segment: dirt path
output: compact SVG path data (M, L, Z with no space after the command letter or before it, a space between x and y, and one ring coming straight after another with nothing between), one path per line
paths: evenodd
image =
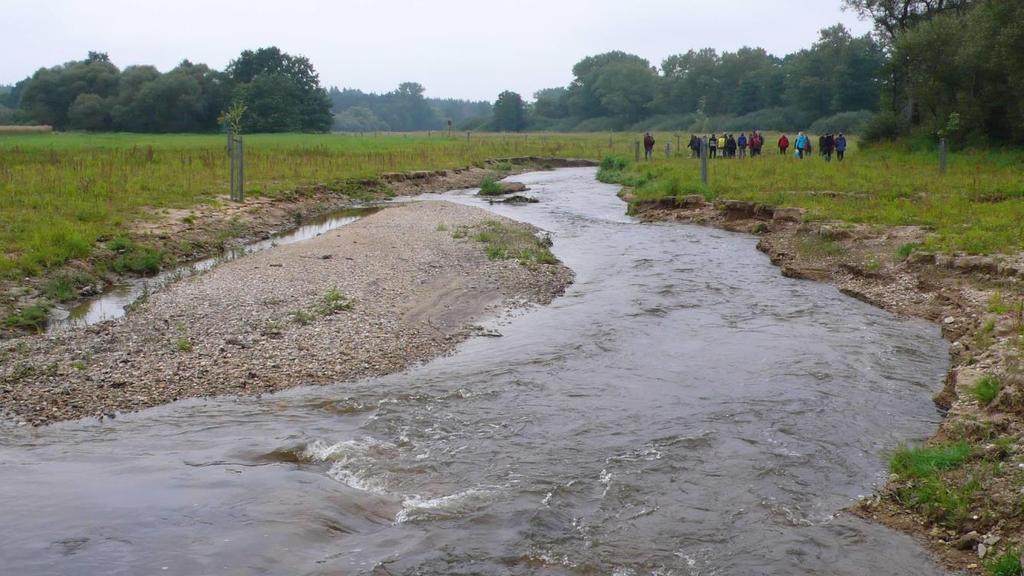
M481 244L469 238L455 239L450 230L497 218L484 210L442 202L421 202L388 209L309 241L283 246L228 263L202 275L187 279L151 296L124 318L56 337L29 336L3 342L0 370L0 406L9 418L32 424L136 410L183 398L227 394L257 394L305 384L333 383L391 373L450 351L470 334L470 322L522 303L547 303L571 284L572 272L561 265L524 266L513 260L489 260Z

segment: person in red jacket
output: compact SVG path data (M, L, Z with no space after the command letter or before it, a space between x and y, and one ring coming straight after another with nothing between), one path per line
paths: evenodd
M779 150L781 155L786 155L790 144L788 137L783 133L778 140L778 144Z

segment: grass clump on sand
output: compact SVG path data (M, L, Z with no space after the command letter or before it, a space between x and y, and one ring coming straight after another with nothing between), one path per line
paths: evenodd
M1001 390L1002 386L1000 382L996 377L989 375L985 375L976 382L970 389L971 392L981 406L988 406L998 396Z
M485 252L491 260L517 259L520 264L530 266L540 264L557 264L559 261L550 250L550 239L537 237L531 229L521 225L492 219L471 227L458 227L453 233L453 238L459 239L469 237L485 245Z
M985 570L989 576L1022 576L1024 573L1024 568L1022 568L1022 553L1015 549L1011 549L989 560L985 564Z
M499 183L492 178L485 178L480 185L480 190L479 194L485 196L495 196L504 194L504 189Z

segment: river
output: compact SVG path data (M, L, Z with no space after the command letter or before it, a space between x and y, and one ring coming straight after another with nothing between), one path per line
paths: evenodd
M947 346L931 324L899 319L818 283L784 278L755 247L756 238L697 226L638 223L626 215L614 187L595 182L593 169L564 169L518 176L542 202L528 205L490 205L466 191L443 195L453 201L479 205L551 231L555 254L577 272L576 283L555 303L488 323L503 337L471 339L452 355L399 374L361 382L295 389L262 398L190 400L106 421L83 420L43 428L0 428L0 573L16 575L482 574L743 575L758 574L943 575L923 547L908 537L839 512L885 479L885 450L930 436L941 418L931 401L948 367Z

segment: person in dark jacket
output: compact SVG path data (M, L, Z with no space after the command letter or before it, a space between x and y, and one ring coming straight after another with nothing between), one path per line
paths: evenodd
M709 158L716 158L717 156L718 143L718 139L715 134L712 134L709 139Z
M778 140L778 144L779 150L781 155L785 156L790 145L790 142L788 138L785 134L782 134Z
M735 158L737 153L737 142L733 135L729 134L726 140L726 145L727 157L731 158Z
M839 133L836 139L835 144L835 148L837 160L841 162L844 160L845 152L847 148L847 141L843 133Z
M643 142L645 153L645 160L651 160L653 157L653 151L655 144L655 140L653 136L648 132L644 136Z
M835 144L835 140L834 136L830 133L825 135L823 144L822 149L822 153L826 160L827 161L831 161L834 148Z

